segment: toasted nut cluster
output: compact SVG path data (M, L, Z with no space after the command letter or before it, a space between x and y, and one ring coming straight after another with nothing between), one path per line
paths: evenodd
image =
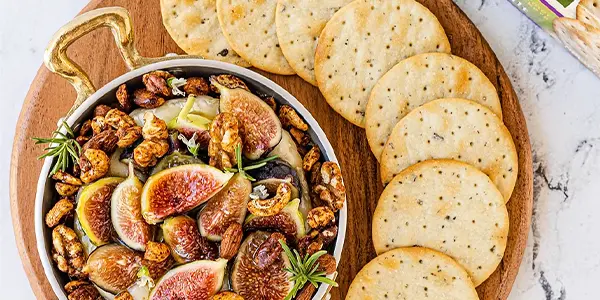
M164 98L145 89L139 89L134 92L134 97L133 102L140 107L150 109L159 107L163 105L166 101Z
M158 70L160 71L154 71L143 75L142 80L146 88L149 92L167 97L171 95L172 90L167 83L167 79L174 77L173 75L168 72Z
M94 286L90 284L86 284L78 287L68 295L68 300L96 300L101 298L101 297L98 291Z
M267 199L254 199L248 202L248 210L253 214L257 216L272 216L278 213L287 205L290 200L291 196L292 186L288 183L282 183L278 186L276 194L274 197Z
M142 137L142 128L139 126L132 126L134 127L122 128L118 129L116 133L116 134L118 138L117 146L121 148L125 148L130 146L136 142L136 141Z
M204 78L200 77L189 77L191 78L187 78L186 83L183 87L184 92L189 95L196 95L196 96L209 94L208 93L210 92L210 88L208 83Z
M117 146L118 140L117 136L116 131L111 129L104 131L99 134L92 137L82 148L82 154L88 149L95 149L104 151L106 153L110 153L114 152Z
M298 242L298 250L303 258L306 254L311 255L323 249L324 244L323 239L318 231L312 230Z
M277 104L274 98L272 97L268 97L263 99L263 101L269 105L272 109L274 111L278 110L277 109Z
M91 285L89 284L91 283L85 280L75 280L68 282L64 287L65 291L69 294L73 292L80 287L87 285Z
M214 295L211 299L212 300L243 300L245 299L241 296L233 292L229 291L223 291Z
M237 254L240 246L243 234L242 226L238 223L234 222L227 228L223 235L221 243L220 253L220 257L226 259L230 259Z
M132 104L129 93L125 84L121 84L123 85L120 85L116 93L116 97L118 101L120 110L121 110L127 113L131 112L132 108Z
M240 135L239 125L238 121L234 115L229 113L221 113L215 117L211 124L209 133L211 138L209 143L208 152L210 159L209 164L220 169L229 168L237 164L235 153L235 149L243 144Z
M337 267L337 264L335 258L330 254L324 254L317 259L317 262L319 266L317 270L323 272L327 274L332 274L336 271Z
M279 111L279 118L284 128L289 128L293 127L298 129L302 131L308 131L308 125L298 114L291 106L287 105L283 105Z
M310 227L314 229L319 229L323 228L327 226L335 221L335 216L333 211L328 207L323 206L314 208L308 213L307 217L307 221Z
M220 91L217 85L220 85L229 89L233 89L240 88L245 90L250 91L246 84L240 79L232 75L226 74L222 74L220 75L216 75L210 76L209 80L211 84L211 88L214 92L219 93Z
M53 252L53 259L57 264L60 271L67 273L70 277L79 278L84 278L87 276L83 271L86 260L82 244L74 231L64 225L57 225L52 232Z
M105 117L109 110L110 112L111 108L111 107L107 105L101 104L97 106L96 106L94 110L94 116L96 117L100 116L101 117Z
M93 134L94 135L96 135L102 132L111 128L109 124L108 125L104 116L95 116L91 121L91 126Z
M335 162L326 162L322 164L319 173L315 174L317 178L312 180L316 180L317 184L313 186L313 192L318 195L318 199L326 204L335 212L343 207L346 196L346 192L340 168Z
M309 283L307 283L298 293L295 298L297 300L308 300L312 299L313 296L317 289L313 284Z
M303 162L303 167L304 171L308 171L307 172L311 170L314 164L318 162L321 156L320 150L317 146L313 146L305 156L304 155Z
M143 117L144 117L144 125L142 131L144 139L148 140L155 139L160 140L167 139L169 135L167 126L166 122L161 119L157 117L151 112L146 112Z
M269 266L275 262L283 251L283 249L279 241L281 240L285 242L286 240L285 236L278 232L273 232L268 238L268 239L261 244L256 251L254 255L254 262L259 268L263 269Z
M170 254L170 249L168 245L164 243L154 242L151 241L146 244L146 249L144 255L144 259L155 262L161 262L169 258Z
M300 130L295 128L291 128L289 132L294 139L298 145L303 146L303 147L308 145L311 141L311 139L309 135L304 132Z
M132 295L127 291L124 291L120 293L113 299L116 300L132 300L134 299Z
M106 114L105 118L107 123L115 129L126 128L136 126L136 124L132 117L127 114L124 112L118 109L112 109Z
M45 221L48 227L52 228L56 226L63 220L72 214L74 207L73 203L69 199L63 198L56 203L50 211L46 214Z
M153 166L157 164L159 158L163 157L169 150L169 143L165 140L145 140L137 146L134 150L134 160L138 165L142 167L146 167Z
M80 162L81 170L81 180L85 183L89 183L94 181L105 176L108 172L110 164L110 159L106 153L102 150L90 149L86 149Z

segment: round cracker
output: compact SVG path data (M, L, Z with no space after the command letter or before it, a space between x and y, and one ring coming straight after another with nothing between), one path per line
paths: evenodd
M364 266L351 283L345 300L382 299L432 299L455 300L479 300L478 296L471 280L463 268L450 257L434 250L418 247L398 248L380 255Z
M578 20L600 29L600 0L581 0L578 4L576 10L576 17Z
M208 59L217 60L235 64L244 67L248 67L251 65L244 60L231 48L221 30L217 15L216 4L216 0L198 0L194 1L186 0L160 0L163 23L169 34L177 44L181 48L188 54L201 56Z
M357 0L341 8L327 24L320 35L315 57L315 74L320 90L331 107L349 121L358 126L364 127L364 116L368 98L372 88L381 77L398 62L413 55L429 52L439 52L450 53L450 45L444 30L435 16L427 8L413 0Z
M505 201L509 200L515 185L518 171L518 160L515 145L509 132L500 119L491 111L485 107L475 102L463 99L440 99L428 103L414 110L405 116L394 128L391 135L384 148L381 159L381 173L384 184L390 182L394 176L411 165L430 159L454 159L471 164L487 174L497 187L504 197Z
M468 61L457 56L443 53L428 53L414 56L400 62L384 75L377 83L371 92L365 115L366 132L370 147L376 158L380 159L383 148L396 123L412 110L430 101L443 98L462 98L477 102L487 107L501 118L502 111L498 94L493 84L480 69Z
M509 229L509 219L503 196L486 174L472 166L462 162L450 160L429 160L410 167L396 175L381 195L373 217L372 236L376 252L380 254L396 248L416 245L433 249L447 254L464 267L476 286L485 281L496 269L504 256Z
M317 84L314 72L314 57L319 35L326 24L336 11L353 0L280 0L277 5L276 18L276 24L277 34L280 44L283 53L290 65L301 78L316 86Z
M294 71L288 63L281 50L276 32L275 23L275 16L277 0L262 0L258 1L238 0L217 0L217 9L219 22L222 30L231 47L243 58L255 67L272 73L284 75L290 75L295 74Z

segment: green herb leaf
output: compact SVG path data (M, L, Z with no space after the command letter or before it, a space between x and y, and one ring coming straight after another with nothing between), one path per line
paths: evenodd
M245 172L246 171L257 169L261 168L265 166L267 162L271 161L278 158L278 155L271 156L259 161L255 162L251 165L244 167L243 165L242 148L241 144L235 147L235 153L237 164L237 168L224 168L224 170L230 172L235 173L239 173L247 179L251 181L255 181L257 180Z
M81 147L75 139L74 131L71 128L64 120L61 125L57 130L53 132L53 138L41 138L35 137L31 139L35 141L35 144L51 144L43 150L47 152L39 156L38 159L43 159L49 157L57 157L51 169L50 176L51 176L60 170L65 172L69 167L79 163L79 157L81 153ZM63 128L65 129L66 133L59 131Z

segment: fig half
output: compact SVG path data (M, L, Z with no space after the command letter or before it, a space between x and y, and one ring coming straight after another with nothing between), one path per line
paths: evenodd
M287 204L282 211L273 216L261 217L250 214L246 219L244 223L244 229L247 231L258 230L277 231L283 233L289 240L296 241L305 236L306 232L304 218L301 212L299 211L300 199L294 199Z
M243 149L243 153L245 157L252 160L256 160L266 153L280 142L282 134L282 127L279 119L271 107L258 97L245 89L237 87L233 88L228 87L226 80L220 80L221 76L211 76L210 80L212 85L216 87L220 93L220 111L232 113L239 121L243 130L241 130L242 138L244 142Z
M208 201L207 205L203 208L198 217L198 225L201 235L212 241L220 241L225 230L234 222L242 224L246 215L247 205L252 188L250 181L242 175L238 173L231 179L226 187Z
M95 284L102 289L113 294L117 294L125 290L136 281L138 269L141 267L142 255L124 246L116 244L109 244L98 248L92 252L88 259L85 269L89 275L89 279Z
M202 164L190 164L167 169L157 173L149 178L145 184L142 193L142 214L147 223L155 224L172 215L184 213L195 208L206 201L220 191L234 174L229 173L225 173L213 167Z
M175 118L168 122L169 129L174 129L176 130L188 138L191 138L195 133L197 136L197 143L201 145L204 148L208 147L208 144L210 140L210 136L208 131L210 123L212 122L212 118L208 118L201 115L190 113L195 103L196 98L194 95L190 95L185 105L178 115Z
M152 240L153 234L153 227L149 224L145 222L141 212L141 194L143 186L139 179L135 175L133 163L129 163L129 175L127 179L119 184L114 191L111 198L111 217L113 228L122 242L126 245L135 250L141 251L145 251L145 245Z
M111 221L111 207L110 203L113 192L119 183L125 179L117 177L108 177L89 184L82 188L77 197L77 206L76 211L79 222L83 230L93 245L100 246L109 243L112 239L114 231Z
M167 299L192 299L207 300L219 291L222 285L227 264L227 260L221 259L215 261L197 261L182 265L167 272L156 284L149 297L150 300Z
M291 274L284 270L290 267L290 263L284 252L271 264L261 269L256 263L254 258L255 254L261 245L269 238L270 234L262 231L258 231L249 235L240 246L240 250L235 260L231 276L232 286L235 292L246 299L277 300L284 299L293 287L294 282L291 278Z
M185 215L169 218L162 224L162 228L164 240L170 247L172 255L178 263L185 263L198 260L210 260L218 258L218 249L216 245L201 236L198 230L196 221Z

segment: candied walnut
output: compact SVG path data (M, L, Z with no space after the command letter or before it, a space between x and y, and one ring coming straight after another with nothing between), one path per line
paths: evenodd
M142 137L142 127L138 126L132 126L134 127L122 128L118 129L116 133L118 138L117 146L121 148L125 148L130 146L136 142L136 141Z
M303 170L307 172L311 170L314 164L318 162L321 156L320 150L317 146L313 146L308 153L304 156L303 161Z
M70 228L63 225L57 225L52 232L53 254L53 259L57 264L60 271L67 273L70 277L81 278L87 277L83 270L86 260L82 244L74 231Z
M75 139L77 143L81 146L85 145L85 143L87 143L90 139L90 137L84 136L77 136L79 137L75 137L77 138Z
M93 131L92 130L92 125L91 127L92 120L86 120L81 126L79 130L79 136L83 136L85 137L90 136Z
M335 272L337 268L337 264L335 258L330 254L324 254L317 259L318 266L317 271L324 272L329 275L329 274L333 274Z
M90 285L90 282L83 280L75 280L68 282L64 287L65 291L69 294L73 292L80 287L86 285Z
M133 102L137 105L141 107L150 109L159 107L163 105L167 101L163 98L145 89L139 89L134 92L134 97Z
M68 295L68 300L94 300L101 299L101 297L98 291L95 287L90 284L86 285L81 286Z
M126 291L124 291L120 293L113 299L116 300L134 300L133 296L128 292Z
M335 216L333 211L328 207L321 206L323 207L318 207L314 208L308 213L307 217L307 221L310 227L314 229L318 229L323 228L335 221Z
M324 246L322 238L318 231L312 230L298 242L298 250L303 258L306 254L311 255L321 250Z
M107 123L115 129L118 129L131 127L136 126L136 124L133 118L124 112L119 110L119 109L114 108L116 109L111 109L107 114L105 118Z
M147 90L155 94L160 94L166 97L170 96L172 91L170 86L169 88L166 80L174 76L168 72L164 71L154 71L143 75L142 80Z
M249 202L247 206L249 211L253 214L257 216L272 216L280 212L287 204L290 200L292 187L289 183L281 183L278 187L275 196L271 198L267 199L254 199Z
M91 126L93 133L93 135L97 135L106 130L110 129L110 125L106 123L106 118L102 116L95 116L91 121Z
M167 126L166 122L161 119L157 117L151 112L146 112L143 117L144 117L144 123L142 131L144 139L148 140L151 139L167 139L169 135Z
M110 129L102 132L100 134L96 135L90 139L87 143L85 143L82 147L81 153L84 153L88 149L92 149L101 150L107 153L112 153L117 148L118 138L115 130Z
M59 223L72 214L74 207L73 203L69 200L67 198L63 198L56 203L55 204L46 215L45 220L47 226L52 228L58 225Z
M272 97L267 97L262 100L269 105L272 109L274 111L278 110L277 109L277 104L274 98Z
M298 114L291 106L287 105L282 105L279 111L279 118L284 128L288 128L293 127L298 129L302 131L308 131L308 125Z
M83 185L83 184L80 179L74 176L63 171L58 170L55 174L52 175L52 179L59 181L60 181L67 184L79 186Z
M187 78L186 83L183 87L184 92L189 95L190 94L197 95L205 95L209 93L210 92L210 88L208 83L204 78L200 77L189 77L191 78Z
M209 133L211 138L209 143L208 152L210 159L209 164L220 169L229 168L237 164L235 153L236 147L241 147L242 143L238 121L233 114L227 113L222 113L217 115L211 124Z
M214 75L209 78L210 82L217 82L217 83L230 89L234 89L239 88L249 91L250 91L246 84L240 79L237 77L232 75L226 74L223 74L219 75ZM219 91L215 86L211 84L211 90L217 93L219 93Z
M81 173L80 179L85 183L89 183L101 178L107 174L109 169L110 163L110 159L104 151L95 149L88 149L83 153L83 157L80 159Z
M243 300L245 299L241 296L233 292L229 291L222 291L212 296L211 300Z
M332 162L323 163L318 177L319 183L313 187L313 190L320 200L324 202L335 212L343 207L346 196L346 192L340 168L336 163Z
M134 150L134 160L139 166L144 167L154 166L158 161L158 159L165 155L169 150L169 143L165 140L145 140L137 146Z
M314 285L309 282L307 282L303 288L299 291L295 298L297 300L311 300L313 296L317 289Z
M273 232L275 233L271 233L267 240L266 240L259 246L254 255L254 262L259 268L263 269L269 266L275 262L283 251L283 248L279 242L280 240L287 241L284 235L278 232Z
M155 262L161 262L167 259L170 255L170 249L168 245L164 243L154 242L151 241L146 244L146 250L144 254L144 259Z
M338 232L338 228L337 225L333 224L332 225L328 227L321 230L320 233L321 238L323 242L324 246L326 246L333 242L337 236Z
M230 259L237 254L240 246L243 234L242 226L238 223L234 222L227 228L223 235L221 243L220 252L220 257L226 259Z
M121 84L123 85L120 85L116 93L116 97L118 101L119 105L119 109L127 113L131 112L132 108L132 104L129 93L125 84Z
M94 115L95 117L102 116L100 117L105 117L109 110L110 111L112 109L110 106L102 104L99 105L94 108Z
M308 145L311 141L311 139L309 135L302 131L296 128L291 128L289 132L296 142L299 145L303 147Z
M71 196L75 194L78 190L79 186L64 183L60 182L56 182L55 184L55 188L59 195L64 196Z

